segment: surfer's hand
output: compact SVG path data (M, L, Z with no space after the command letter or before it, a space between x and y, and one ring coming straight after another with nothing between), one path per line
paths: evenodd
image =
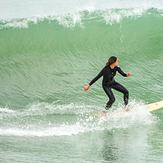
M130 73L129 71L127 74L128 77L132 75L131 71Z
M86 92L89 88L91 86L88 84L86 85L84 85L83 88Z

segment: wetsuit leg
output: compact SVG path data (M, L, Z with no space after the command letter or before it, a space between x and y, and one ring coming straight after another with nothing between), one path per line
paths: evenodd
M109 109L112 105L114 103L115 99L113 92L112 93L111 87L103 85L103 88L105 92L109 98L109 100L106 105L106 109Z
M128 90L122 85L117 82L115 82L112 86L112 88L118 91L123 93L124 95L124 104L127 105L128 104L129 94Z

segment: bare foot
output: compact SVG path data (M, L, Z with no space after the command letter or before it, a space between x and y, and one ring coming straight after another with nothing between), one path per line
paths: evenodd
M106 117L107 116L107 112L106 111L102 111L101 116L105 116Z
M126 106L124 110L126 111L129 111L129 108L127 107Z

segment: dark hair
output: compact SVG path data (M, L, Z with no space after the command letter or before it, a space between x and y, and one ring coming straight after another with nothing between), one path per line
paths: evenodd
M116 62L117 58L116 56L112 56L108 59L108 63L107 61L106 66L110 66L112 64Z

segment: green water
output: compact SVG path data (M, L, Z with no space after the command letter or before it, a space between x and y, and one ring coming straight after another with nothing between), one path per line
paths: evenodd
M108 11L97 11L89 13L85 11L81 13L81 22L74 24L68 19L59 22L55 19L46 18L35 23L24 19L13 20L19 22L27 21L28 27L17 27L13 21L9 22L1 21L0 24L0 138L0 161L4 163L13 162L76 162L102 162L100 163L109 162L130 162L134 163L141 162L163 162L163 142L162 138L163 132L163 111L159 110L151 114L146 111L145 104L163 100L163 70L162 66L163 60L163 21L162 12L155 9L151 9L139 16L133 16L125 17L119 22L108 23L103 17ZM120 65L125 72L130 71L134 74L131 78L124 78L118 74L115 79L128 88L130 95L130 103L133 107L134 111L126 115L104 118L97 118L91 113L103 110L108 98L103 91L100 78L91 88L89 92L83 92L83 86L92 80L105 64L107 60L111 55L115 55L119 57ZM121 105L123 101L121 93L114 91L116 101L111 111L122 110ZM114 12L118 13L122 10L115 10Z

